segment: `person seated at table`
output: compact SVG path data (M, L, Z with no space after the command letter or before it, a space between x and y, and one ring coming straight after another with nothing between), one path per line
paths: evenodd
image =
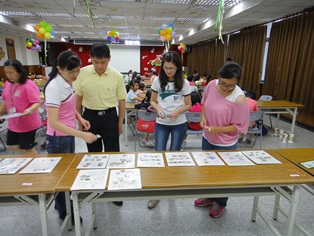
M133 72L132 70L129 70L128 74L125 76L124 81L125 86L126 85L130 82L132 78Z
M34 80L35 78L36 80L36 73L35 72L31 72L30 74L29 72L28 79Z
M193 73L193 81L195 82L200 80L200 76L197 71L198 70L194 70Z
M153 82L154 81L157 76L158 78L157 72L156 71L152 71L151 74L150 81Z
M137 80L131 80L129 84L130 90L129 90L127 95L126 102L140 102L145 98L140 96L137 93L137 92L139 88L139 81Z
M253 111L258 111L258 104L256 100L256 94L253 92L245 92L246 98L250 112ZM252 140L252 139L254 136L254 134L250 134L249 138L247 138L244 143L251 144ZM239 137L238 142L243 142L244 133L239 133ZM257 123L253 122L250 122L249 127L250 128L251 128Z
M208 83L209 85L209 81L210 82L212 77L210 76L212 75L207 75L206 80L203 85L206 86Z
M190 74L187 78L188 82L189 80L189 85L192 86L196 85L195 84L193 80L193 76L191 75Z
M140 82L139 85L139 89L137 91L137 95L138 97L142 97L144 99L146 97L147 89L146 91L146 86L144 82Z

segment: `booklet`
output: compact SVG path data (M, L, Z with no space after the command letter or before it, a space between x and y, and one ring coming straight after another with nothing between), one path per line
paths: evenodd
M23 113L11 113L13 114L9 114L1 116L0 115L0 119L8 119L17 117L22 116L23 116Z
M168 152L167 154L166 152L166 157L168 165L169 166L195 166L195 164L192 158L188 152Z
M224 163L215 152L192 152L192 154L194 158L199 166L220 166L225 165Z
M218 152L218 153L226 163L230 166L241 166L256 165L248 159L243 153L239 152Z
M118 190L137 189L141 189L142 187L141 180L140 169L121 169L119 170L110 170L110 175L108 187L108 190Z
M77 169L97 169L106 168L107 163L109 159L109 154L88 154L84 155L81 161L77 167Z
M164 161L162 153L138 153L137 160L137 167L165 167Z
M244 154L250 159L257 164L280 164L282 163L270 155L266 152L261 150L255 150L253 151L242 151L243 155Z
M108 177L109 171L108 169L94 169L90 170L80 170L71 188L71 190L102 190L106 189L106 185Z
M111 169L116 168L120 169L123 168L134 168L135 166L135 154L111 154L107 165L107 168Z
M314 168L314 160L310 161L300 162L299 164L305 167L310 169Z
M50 173L55 167L61 159L63 157L41 157L39 158L34 158L34 160L26 167L20 172L20 174L35 173Z
M0 163L0 174L15 174L17 171L23 167L33 159L31 158L6 158L1 162Z

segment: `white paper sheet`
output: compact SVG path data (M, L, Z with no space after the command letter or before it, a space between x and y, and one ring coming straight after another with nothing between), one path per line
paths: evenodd
M241 166L256 165L248 159L243 153L239 152L218 152L218 153L226 163L230 166Z
M61 159L61 157L41 157L39 158L34 158L34 160L26 167L20 172L20 174L35 173L50 173L55 167Z
M109 154L88 154L84 155L81 161L77 167L77 169L99 169L106 168L107 163L109 159Z
M134 168L135 166L135 154L111 154L109 158L109 160L107 166L108 169L113 169L130 168Z
M141 180L140 169L120 169L118 170L110 170L110 175L109 179L108 190L121 190L126 189L124 190L131 189L141 189L142 187Z
M192 158L188 152L168 152L167 154L166 152L166 157L168 165L169 166L195 166L195 164Z
M164 161L162 153L138 153L137 160L137 167L165 167Z
M220 166L225 165L224 163L215 152L192 152L192 154L194 158L199 166Z
M0 163L0 174L15 174L17 171L23 167L33 159L31 158L6 158L1 162Z
M260 150L255 150L253 151L242 151L243 155L244 154L250 159L257 164L280 164L282 163L264 151Z
M12 113L14 114L9 114L1 116L0 115L0 119L8 119L18 117L23 115L23 113Z
M91 170L80 170L71 188L71 190L102 190L106 189L106 185L108 177L109 171L108 169L95 169Z

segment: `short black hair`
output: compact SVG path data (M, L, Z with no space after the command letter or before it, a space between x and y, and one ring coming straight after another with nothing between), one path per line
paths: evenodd
M103 43L94 43L92 47L91 46L90 55L91 57L95 57L100 59L103 58L110 58L110 50L107 44Z
M242 69L240 65L234 62L230 62L230 63L223 64L225 65L220 69L218 74L220 79L221 78L230 79L235 78L239 81L241 79L242 73Z

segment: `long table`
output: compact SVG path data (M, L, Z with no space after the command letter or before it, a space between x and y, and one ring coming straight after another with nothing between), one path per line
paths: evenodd
M72 191L76 235L81 236L80 215L80 209L84 204L92 203L92 214L90 222L87 228L86 236L92 228L96 228L96 202L150 199L171 199L201 197L250 196L254 196L254 204L251 218L254 222L258 213L276 235L281 235L278 231L267 218L258 205L258 197L268 195L282 195L290 201L290 209L287 215L288 221L286 232L282 235L291 236L292 234L293 226L296 225L295 218L300 191L302 184L314 184L314 178L309 174L287 160L273 150L265 150L271 155L283 163L281 164L245 166L208 166L176 167L154 168L141 168L141 173L142 189L123 191L96 190L84 191ZM64 176L56 187L56 191L69 191L79 171L76 168L84 155L84 153L76 155L77 156Z
M27 157L37 158L38 157L56 157L62 156L62 157L58 164L51 173L43 174L21 174L17 173L12 175L0 175L0 205L4 206L15 205L32 205L38 207L42 226L42 235L48 235L47 210L50 206L56 196L55 191L56 186L75 157L75 154L49 155L39 154L37 155L1 155L1 158L7 158L12 157L16 158ZM71 222L67 217L62 228L68 227L69 229L72 227Z
M304 107L303 106L303 105L288 101L282 100L273 100L271 101L258 101L258 106L260 110L265 110L264 114L277 114L277 121L276 126L278 126L279 118L280 118L280 114L290 114L292 117L291 131L290 129L291 134L294 134L294 131L297 113L298 108Z

